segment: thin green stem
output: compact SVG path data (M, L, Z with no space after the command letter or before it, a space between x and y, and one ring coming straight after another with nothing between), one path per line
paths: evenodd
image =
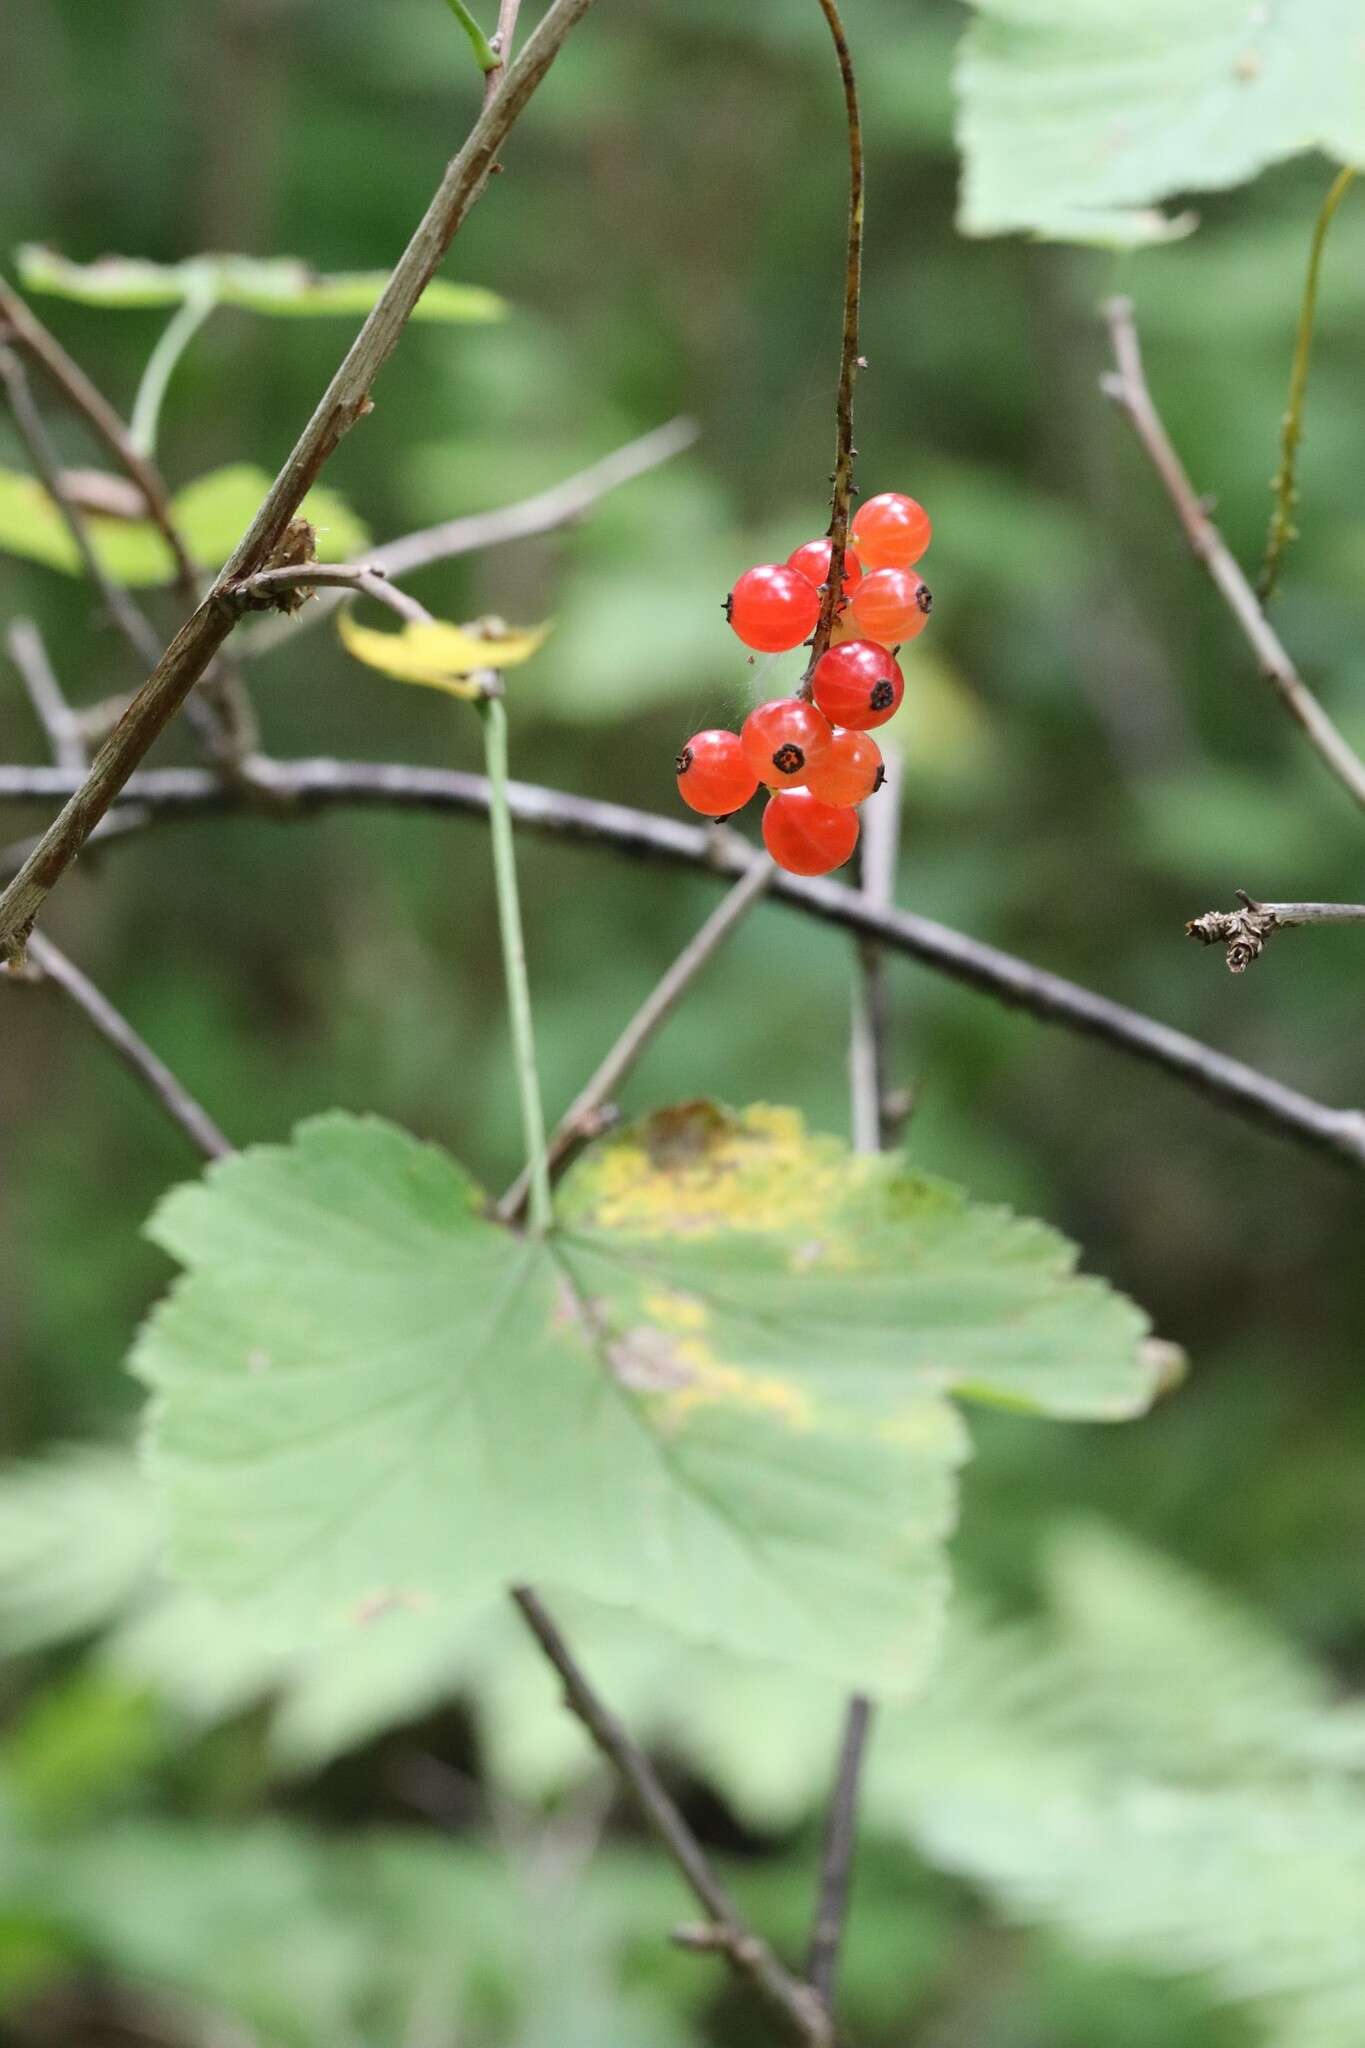
M508 757L506 711L501 695L492 695L480 702L490 800L489 810L496 893L517 1080L529 1174L528 1225L532 1236L544 1236L551 1226L552 1212L545 1122L536 1059L532 1014L515 860L513 831L508 799Z
M161 410L168 385L182 355L217 303L216 288L207 276L189 287L186 298L166 327L149 357L136 395L129 426L129 437L136 454L149 460L155 452Z
M1283 415L1279 466L1272 485L1275 498L1264 559L1257 583L1257 595L1263 606L1273 593L1285 551L1298 532L1293 522L1298 500L1296 476L1297 455L1303 432L1303 417L1323 255L1328 231L1343 198L1358 173L1348 166L1338 173L1326 196L1314 227L1292 366L1286 410Z
M446 4L467 35L479 70L486 75L499 69L503 60L494 49L463 0L446 0Z

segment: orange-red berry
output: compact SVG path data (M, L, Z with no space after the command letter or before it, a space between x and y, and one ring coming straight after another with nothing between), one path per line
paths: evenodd
M827 538L811 540L789 555L787 566L801 573L819 589L825 584L828 578L832 554L832 542ZM842 598L846 600L863 575L863 567L852 551L846 551L842 581Z
M857 510L852 526L852 543L864 566L870 569L912 567L928 549L932 535L932 527L928 515L916 500L901 493L884 493L870 499Z
M807 786L812 797L825 804L839 808L861 804L881 786L885 773L881 751L867 731L841 730L834 733L830 747L810 774Z
M843 865L852 855L859 837L859 819L855 808L833 806L814 797L805 788L774 793L763 812L763 838L775 863L790 873L809 876L827 873Z
M932 607L932 594L914 570L889 567L876 570L866 575L855 591L850 607L855 622L868 639L886 646L898 644L916 637L927 623Z
M748 765L758 780L775 789L789 789L804 784L811 770L828 750L832 737L829 721L817 707L800 699L791 697L769 701L756 708L747 718L740 736Z
M700 814L711 817L725 817L742 808L756 792L758 778L749 765L738 733L723 729L706 729L694 735L679 753L676 764L678 790L684 802Z
M885 647L867 639L854 639L831 648L817 664L810 682L815 703L833 725L865 731L887 722L899 708L904 692L904 676L898 663Z
M788 566L771 564L752 568L739 578L727 602L727 616L734 631L745 645L759 652L782 652L797 647L814 631L820 612L820 594L806 576Z

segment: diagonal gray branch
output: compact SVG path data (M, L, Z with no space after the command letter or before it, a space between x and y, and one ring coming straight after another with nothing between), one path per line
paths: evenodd
M590 466L532 497L487 512L462 515L368 550L365 566L394 578L452 559L554 531L574 522L610 492L670 460L698 441L700 430L694 421L680 416L614 450ZM288 619L265 620L243 633L243 651L250 655L266 652L325 617L345 597L324 592L315 603Z
M527 1586L513 1586L511 1596L527 1626L563 1684L566 1704L625 1783L645 1818L708 1915L705 1945L722 1953L739 1975L747 1976L811 2048L832 2048L833 2027L822 2001L808 1985L788 1971L768 1945L747 1927L730 1897L716 1877L686 1821L647 1758L595 1690L535 1591Z
M1358 804L1365 805L1365 765L1309 689L1191 481L1159 415L1146 382L1131 300L1116 297L1105 306L1117 368L1101 379L1101 389L1124 411L1170 498L1191 549L1215 585L1251 649L1263 676L1271 684L1323 762Z
M857 892L830 880L778 875L770 885L772 898L868 938L1041 1020L1089 1037L1167 1074L1225 1109L1359 1169L1365 1166L1365 1113L1328 1107L1173 1028L1017 957L910 911L868 905ZM513 819L525 828L590 844L599 843L673 865L712 870L719 879L745 874L759 856L735 833L714 834L685 822L514 781L508 792ZM253 777L281 799L283 816L333 806L392 806L485 815L490 797L485 777L455 770L321 758L271 762L259 758L250 764ZM241 809L242 798L204 770L175 768L142 772L129 780L125 795L166 817ZM69 793L74 778L59 769L0 766L0 804L49 800Z
M560 1120L549 1140L547 1155L552 1173L561 1163L645 1051L688 989L768 886L776 871L769 860L757 860L738 880L660 978ZM498 1204L502 1220L514 1223L521 1215L529 1196L529 1170L524 1168Z
M42 934L31 934L28 950L30 969L25 975L4 975L5 980L49 982L61 991L162 1107L198 1151L210 1159L227 1156L233 1149L209 1116L123 1016L68 957Z

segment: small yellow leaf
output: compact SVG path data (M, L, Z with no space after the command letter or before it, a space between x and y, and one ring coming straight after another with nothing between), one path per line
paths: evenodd
M477 673L520 666L537 652L551 630L548 625L533 629L511 629L492 622L474 630L437 620L407 624L397 633L362 627L344 610L337 625L343 644L356 659L396 680L436 688L464 698L475 694L464 680Z

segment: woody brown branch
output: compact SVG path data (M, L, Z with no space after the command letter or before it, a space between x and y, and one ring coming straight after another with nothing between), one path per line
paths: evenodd
M1358 1169L1365 1168L1365 1112L1327 1106L1161 1022L981 941L911 911L869 905L859 892L830 880L779 874L770 885L773 899L860 935L1023 1012L1099 1042L1154 1068L1234 1113ZM739 835L514 780L507 791L514 821L521 827L712 873L718 880L746 873L757 857ZM281 822L332 806L391 806L485 815L490 801L486 778L459 770L324 758L278 761L258 757L250 764L254 781L277 796ZM172 768L140 772L127 783L125 796L163 819L244 810L243 795L202 769ZM40 802L69 793L74 778L59 768L0 766L0 803ZM122 809L111 813L109 824L122 824Z

